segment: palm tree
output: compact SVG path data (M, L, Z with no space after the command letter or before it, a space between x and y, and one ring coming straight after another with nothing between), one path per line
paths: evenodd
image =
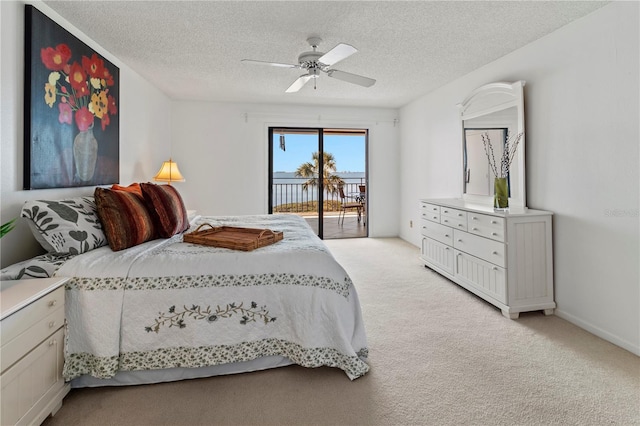
M333 174L336 170L336 165L334 156L331 153L323 152L323 184L325 191L332 194L337 192L339 186L344 184L344 181L338 176ZM301 164L296 170L295 175L297 177L307 178L308 180L303 183L303 188L306 192L310 186L315 188L318 184L319 168L319 152L314 152L312 155L312 161Z

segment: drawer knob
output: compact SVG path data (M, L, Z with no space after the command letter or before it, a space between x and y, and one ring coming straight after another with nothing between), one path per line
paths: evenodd
M458 216L461 217L464 215L462 213L458 213Z
M445 234L445 238L446 236L447 238L450 237L449 234Z
M497 224L497 222L493 220L492 219L491 224Z
M445 250L448 251L451 249L449 247L445 247Z
M472 231L477 231L478 229L474 227L473 226Z
M448 210L444 210L444 213L448 213Z
M461 224L458 224L459 227L463 227L465 225Z
M462 239L459 239L456 241L461 242L462 242Z
M498 269L498 268L494 266L493 268L492 266L492 270L497 271Z
M497 233L493 232L490 234L493 236L497 236Z
M446 219L445 219L442 221L446 223L449 221Z
M472 220L477 220L477 217L473 216L472 215Z
M53 328L55 325L55 321L51 321L50 323L49 321L49 328Z
M492 254L494 255L498 255L498 252L497 251L493 251Z
M53 346L57 344L57 341L54 339L49 342L49 346Z
M57 300L51 300L53 301L49 301L48 306L51 307L55 306L57 304Z

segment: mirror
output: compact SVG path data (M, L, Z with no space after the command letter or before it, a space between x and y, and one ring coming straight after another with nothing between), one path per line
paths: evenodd
M483 86L474 91L460 105L463 130L463 159L462 163L463 183L463 199L472 202L493 205L494 181L496 171L500 174L500 160L507 141L511 144L522 133L508 171L509 207L526 207L524 111L523 89L525 81L518 81L514 83L494 83ZM493 151L484 147L483 138L490 140ZM488 155L494 159L493 164L497 165L498 170L493 170L488 159Z

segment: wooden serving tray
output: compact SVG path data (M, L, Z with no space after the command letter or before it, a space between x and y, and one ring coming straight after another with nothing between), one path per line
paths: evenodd
M203 223L196 230L188 234L184 234L183 241L192 243L245 251L249 251L272 244L283 239L283 232L276 232L266 229L245 228L225 226L215 227L208 223ZM211 229L200 230L207 225Z

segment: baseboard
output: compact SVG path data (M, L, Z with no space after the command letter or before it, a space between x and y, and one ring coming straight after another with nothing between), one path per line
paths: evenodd
M634 344L628 341L610 333L602 329L582 320L579 318L565 312L560 309L555 309L554 314L563 319L605 340L630 352L640 357L640 346Z

